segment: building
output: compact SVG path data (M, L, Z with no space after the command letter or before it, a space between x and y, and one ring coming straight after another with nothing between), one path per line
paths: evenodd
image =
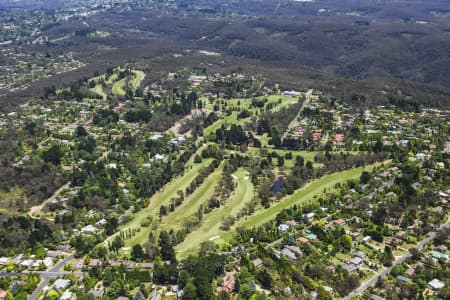
M0 291L0 300L5 300L6 299L7 293L6 291Z
M297 258L294 252L293 253L290 249L286 248L283 248L283 251L282 249L281 254L290 260L295 261Z
M255 258L252 262L253 264L256 268L260 268L263 264L263 261L259 258L258 258L256 260Z
M220 290L228 293L234 290L235 282L234 274L232 272L228 272L225 277L224 280L224 281L220 289Z
M412 281L411 279L401 275L398 275L396 278L401 281L407 283L411 282Z
M431 255L434 259L435 258L439 260L446 261L449 259L449 255L446 254L438 251L433 250L432 252L431 250Z
M278 226L278 230L282 232L285 232L289 230L289 225L285 224L281 224Z
M283 94L285 96L293 97L297 97L301 95L301 93L296 91L292 91L294 90L290 91L284 91Z
M81 232L85 234L94 234L96 233L98 229L94 226L92 225L88 225L86 226L82 228L81 227Z
M72 292L68 291L70 290L65 290L64 292L59 299L60 300L69 300L71 299L73 295Z
M309 243L309 240L307 238L303 237L299 237L298 239L297 237L297 241L302 242L300 243L305 243L305 244Z
M445 284L441 281L437 279L434 279L428 283L428 287L434 290L436 290L444 288Z
M71 282L70 280L66 279L57 279L52 286L53 289L61 290L66 289L70 286Z

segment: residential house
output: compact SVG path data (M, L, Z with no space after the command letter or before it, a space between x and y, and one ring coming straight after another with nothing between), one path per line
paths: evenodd
M445 285L446 284L441 281L437 279L435 279L431 280L428 284L428 287L434 290L438 290L444 288Z
M415 269L413 268L408 268L405 272L407 275L411 277L415 272Z
M68 300L72 299L73 294L69 290L65 290L63 294L60 296L59 300Z
M81 227L81 232L85 234L95 234L98 230L95 226L91 225L88 225L86 226L82 228Z
M305 243L305 244L309 243L309 240L307 238L303 237L299 237L298 239L297 237L297 241L302 242L300 243Z
M295 261L297 258L294 252L293 252L287 248L283 248L281 252L281 254L290 260Z
M228 293L234 290L235 282L234 274L231 272L227 272L221 287L220 290Z
M263 264L263 263L262 259L258 258L254 259L252 262L253 264L256 268L260 268Z
M278 230L282 232L285 232L289 230L289 225L285 224L281 224L278 226Z
M449 259L449 255L446 254L438 251L433 250L432 252L431 250L431 255L432 257L442 261L447 261Z
M295 253L296 256L301 256L303 253L300 248L296 246L286 245L285 248L288 249L294 253Z
M398 275L396 278L401 281L405 283L408 283L412 281L411 279L401 275Z

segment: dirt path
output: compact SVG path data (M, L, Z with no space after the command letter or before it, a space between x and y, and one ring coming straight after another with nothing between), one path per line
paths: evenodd
M70 182L68 182L55 191L54 194L47 199L39 205L31 207L29 212L29 216L33 217L42 210L45 205L50 202L56 200L56 199L61 192L65 189L69 188L70 184Z
M167 130L167 132L172 133L176 135L180 134L180 130L186 121L190 120L195 117L200 116L204 111L197 109L193 109L190 114L177 121L172 127ZM190 136L191 134L191 132L189 131L184 134L186 136Z

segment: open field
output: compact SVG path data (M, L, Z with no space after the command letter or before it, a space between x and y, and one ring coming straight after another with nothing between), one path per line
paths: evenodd
M253 186L250 180L246 177L247 171L240 169L234 174L236 177L237 188L236 189L228 200L226 204L212 211L208 214L204 216L200 227L196 230L190 233L181 244L177 245L176 250L180 258L184 258L191 254L195 254L195 252L199 247L201 243L210 240L214 240L214 238L219 238L221 233L224 231L220 229L223 219L228 216L233 216L241 210L246 203L250 202L253 196Z

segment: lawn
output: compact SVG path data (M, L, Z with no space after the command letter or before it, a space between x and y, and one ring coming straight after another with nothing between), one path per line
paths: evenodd
M208 214L204 215L201 226L196 230L190 233L182 243L176 246L176 250L180 258L184 258L196 252L199 248L200 244L208 240L218 239L223 232L220 228L223 219L227 216L234 216L244 207L246 203L250 202L253 196L253 186L247 175L247 171L240 169L234 174L236 177L235 182L238 184L236 189L228 200L226 204L214 210Z
M287 196L279 202L266 209L261 209L257 211L252 215L240 220L235 226L250 228L254 226L259 226L273 219L281 211L295 204L306 204L314 201L314 198L322 194L325 189L329 190L329 189L333 188L336 183L359 178L359 177L363 170L370 170L376 165L372 165L365 168L365 169L361 167L324 176L321 178L314 180L307 184L302 188L298 190L292 195Z

